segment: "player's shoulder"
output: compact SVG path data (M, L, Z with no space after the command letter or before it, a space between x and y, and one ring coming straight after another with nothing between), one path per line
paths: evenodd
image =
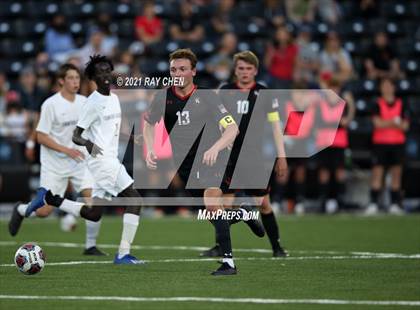
M267 89L267 86L261 83L262 82L258 82L256 83L254 88L258 90L265 89Z
M62 100L62 98L59 92L58 92L56 93L55 93L45 99L41 106L44 110L46 107L50 107L55 106L53 105L58 103L56 102L61 102Z
M85 102L87 99L87 97L83 95L80 94L76 94L76 101L79 102Z

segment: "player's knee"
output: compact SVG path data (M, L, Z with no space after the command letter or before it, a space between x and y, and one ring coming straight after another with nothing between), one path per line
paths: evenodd
M269 205L263 204L259 206L259 209L260 213L265 214L269 214L273 212L273 210L271 206L272 205Z
M138 215L140 214L141 208L142 207L136 206L128 206L126 209L125 213L133 214Z

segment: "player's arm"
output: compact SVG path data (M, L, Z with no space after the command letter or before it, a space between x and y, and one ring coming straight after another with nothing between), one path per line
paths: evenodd
M278 176L282 177L283 176L287 173L288 165L287 166L286 154L284 146L284 142L283 135L280 124L280 121L272 121L271 124L272 128L273 136L275 142L277 153L277 158L275 170Z
M95 157L98 155L102 155L102 149L89 140L82 137L82 132L83 134L84 129L78 126L76 126L76 128L73 133L72 141L77 145L86 147L88 153Z
M354 100L352 94L349 92L345 92L343 95L344 100L345 98L347 112L345 116L340 120L340 124L345 127L347 127L354 118L355 114L355 109Z
M155 125L150 124L148 121L144 121L143 136L144 142L145 144L147 149L146 162L148 168L152 169L156 169L157 167L156 161L157 157L154 150L155 129Z
M84 158L84 154L78 150L70 148L69 148L58 143L47 134L43 132L37 131L37 142L42 145L57 152L60 152L77 161L82 161Z
M218 157L218 153L222 150L226 148L233 143L235 139L239 132L238 127L232 116L228 114L224 116L218 123L225 129L223 133L219 139L215 142L211 148L204 153L203 160L202 162L210 166L214 165Z

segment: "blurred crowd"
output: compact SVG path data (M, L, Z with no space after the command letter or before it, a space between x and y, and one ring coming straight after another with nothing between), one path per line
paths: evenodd
M420 83L416 69L400 60L405 51L393 42L414 41L415 28L411 33L405 31L398 16L398 6L389 7L382 1L369 0L347 1L323 0L268 0L262 1L219 0L121 1L101 1L96 4L98 10L85 17L81 14L58 10L43 19L47 26L36 43L35 53L29 57L19 59L21 66L16 72L0 68L0 160L3 164L21 166L27 164L32 165L38 162L37 147L34 132L43 100L58 90L54 74L60 64L70 62L82 69L92 53L106 55L113 60L116 74L127 76L167 76L167 54L178 47L191 47L199 57L197 83L214 89L232 78L232 55L239 51L249 49L259 56L261 64L258 80L275 89L309 88L314 89L333 88L356 108L345 126L354 132L354 146L363 149L370 144L358 144L358 139L369 139L373 131L373 123L365 133L361 124L373 114L376 97L384 95L385 90L379 87L379 81L390 78L393 95L401 97L405 105L417 100L415 83ZM307 176L306 169L319 163L292 163L295 195L287 198L295 201L287 206L290 212L303 201L308 190L303 187ZM371 168L363 162L369 159L369 155L351 160L353 140L350 136L345 168ZM281 186L274 186L273 199L278 202L284 201L283 189L287 180L276 180ZM62 6L85 8L94 1L62 1ZM80 91L83 95L89 95L94 86L84 79ZM330 180L321 174L314 179L316 184L323 184ZM344 178L343 173L335 171L332 175L337 177L339 186ZM418 127L410 125L409 134L418 137ZM408 90L415 89L410 94L404 83L409 83ZM120 15L116 16L112 10L118 9ZM411 157L419 160L417 151ZM407 1L406 5L415 5L414 1ZM130 12L123 16L124 8ZM365 137L357 136L361 131Z

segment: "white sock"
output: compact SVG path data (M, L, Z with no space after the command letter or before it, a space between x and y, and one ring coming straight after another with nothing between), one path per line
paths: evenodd
M131 214L126 212L123 216L123 230L122 234L121 241L118 252L118 258L121 258L126 255L130 253L130 248L136 234L137 229L139 224L139 219L140 219L139 215Z
M85 248L88 249L96 246L96 240L98 236L101 224L101 221L96 222L92 221L86 220L86 241Z
M229 264L231 268L235 268L234 262L232 257L228 258L224 257L223 259L222 257L222 261L223 263L227 263Z
M27 209L28 205L29 204L20 204L17 208L18 213L22 216L25 216L25 213ZM36 215L36 213L34 212L32 212L29 217L35 217Z
M67 213L69 213L77 217L79 217L81 208L84 206L84 203L74 201L66 199L64 199L62 203L59 207L59 209Z

